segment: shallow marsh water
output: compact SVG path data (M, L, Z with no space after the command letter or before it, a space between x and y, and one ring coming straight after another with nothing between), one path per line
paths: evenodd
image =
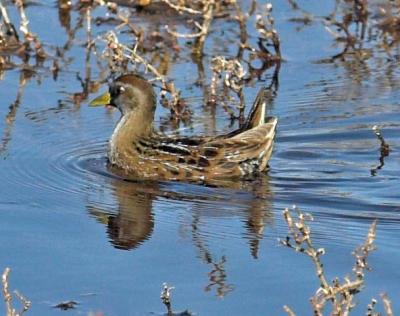
M373 270L367 275L365 288L359 296L357 315L363 314L371 298L386 291L392 300L394 311L400 312L400 253L397 248L400 241L400 170L400 75L397 57L390 61L381 51L363 63L355 60L323 62L340 51L321 24L315 23L298 29L299 25L288 20L295 15L286 3L275 1L274 14L285 60L280 69L278 89L268 112L280 119L275 149L270 162L271 170L253 181L225 183L219 187L169 182L144 182L127 180L108 168L105 156L107 141L120 114L104 109L90 109L83 103L78 106L69 101L69 94L82 89L75 73L84 71L84 31L76 40L76 44L68 53L68 62L55 81L47 68L40 68L26 84L19 105L10 110L8 106L15 101L22 70L17 68L5 72L0 85L1 105L0 200L0 268L12 267L11 287L20 290L33 302L28 315L55 315L63 312L52 307L61 301L74 300L80 304L68 314L85 315L95 310L107 315L133 315L161 314L166 311L159 298L163 281L173 286L173 311L189 310L199 315L283 315L282 305L288 304L300 315L310 314L309 298L319 286L310 259L279 245L277 239L286 237L287 229L281 210L294 204L314 215L312 230L315 243L328 251L323 258L328 277L343 276L350 273L354 260L350 252L365 239L371 220L378 218L377 247L369 261ZM191 63L179 60L171 74L194 113L192 126L180 129L181 134L215 133L231 129L227 115L218 105L215 110L203 106L202 91L195 83L198 77ZM47 43L63 45L68 36L54 38L51 27L60 28L55 3L46 2L28 9L32 29ZM374 124L379 125L391 151L379 170L380 145L372 130ZM317 15L329 14L332 5L329 1L304 1L305 8ZM262 82L245 89L246 101L250 104ZM156 124L165 126L167 111L159 106ZM210 55L220 53L220 45L209 43ZM271 71L263 75L266 82L270 79ZM216 122L209 119L211 114L216 115Z

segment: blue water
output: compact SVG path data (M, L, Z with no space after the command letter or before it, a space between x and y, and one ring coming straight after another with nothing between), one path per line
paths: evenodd
M349 275L354 262L351 252L362 243L373 220L378 218L377 249L368 259L373 270L367 274L365 288L357 297L356 315L364 313L371 298L386 292L392 300L394 312L400 311L399 235L400 201L398 193L400 158L400 120L399 93L400 79L397 60L390 60L373 41L365 43L375 54L361 63L350 56L345 61L321 62L341 51L341 44L336 44L318 19L304 27L288 20L299 15L285 1L273 1L275 22L281 38L284 61L279 71L279 85L268 112L279 119L275 149L270 162L271 170L253 181L230 183L217 187L168 182L157 183L125 181L106 165L106 144L120 114L106 109L88 108L86 99L78 106L71 101L71 94L83 91L75 73L85 76L85 29L80 28L66 53L57 80L53 79L50 60L41 67L32 67L33 72L24 85L19 105L13 110L8 109L16 97L23 67L17 66L3 73L0 89L2 99L0 127L0 269L11 266L10 287L23 293L33 303L26 315L55 315L63 312L52 307L62 301L74 300L80 303L69 314L82 316L95 311L105 315L130 315L163 314L166 310L159 299L163 281L176 288L172 292L173 311L189 310L198 315L283 315L283 305L289 305L299 315L311 314L309 299L318 288L318 281L310 259L280 245L277 239L288 235L281 211L295 204L314 215L315 221L311 224L313 240L318 247L324 247L327 253L322 258L329 279ZM222 106L211 108L204 105L203 88L195 85L198 75L187 48L172 65L167 75L174 81L193 112L192 125L178 124L179 132L188 135L218 133L234 128ZM63 46L69 38L59 22L56 2L45 2L27 8L31 29L39 35L48 51L55 53L54 46ZM218 26L207 40L204 62L207 80L211 77L208 64L213 55L221 52L221 29L228 35L234 24L217 22ZM318 17L326 15L334 8L332 1L298 1L303 8ZM380 165L380 143L372 131L372 125L378 125L390 147L390 154L384 160L384 166L373 176L370 171ZM258 88L270 81L273 68L263 74L263 80L245 87L246 102L251 103ZM156 124L168 131L175 130L168 117L169 111L158 106ZM92 55L91 62L91 79L96 80L101 74ZM93 26L94 37L115 25ZM73 9L70 21L73 29L81 14ZM145 15L134 19L155 28ZM233 48L227 44L226 54L232 54ZM98 9L93 13L100 16L105 11ZM15 12L10 9L11 19L16 19Z

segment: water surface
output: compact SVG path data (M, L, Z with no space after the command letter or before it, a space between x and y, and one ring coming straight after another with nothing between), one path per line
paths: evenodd
M366 276L366 287L359 296L357 314L364 313L371 298L387 291L392 300L394 311L400 311L399 235L400 201L398 190L400 175L400 117L399 96L400 76L397 59L390 59L378 49L373 57L363 62L350 59L325 62L341 50L319 22L301 28L288 19L297 15L286 2L275 2L274 7L277 28L281 36L284 59L279 72L279 87L272 98L268 113L279 118L275 150L270 162L271 170L253 180L210 186L169 182L130 181L107 167L106 154L107 141L119 117L117 112L74 104L69 97L82 89L75 73L83 74L85 65L84 31L78 34L66 56L67 62L55 81L46 64L32 72L16 67L4 73L0 86L2 99L0 129L1 134L0 169L0 268L12 267L11 286L25 294L33 303L28 315L55 315L62 312L52 307L63 300L74 300L80 303L70 314L83 315L97 311L107 315L134 315L161 314L166 311L159 298L163 281L173 286L173 310L178 311L189 310L200 315L282 315L282 305L288 304L300 315L310 314L309 298L319 286L311 260L280 245L276 239L286 237L287 227L282 216L283 209L294 204L313 214L312 232L315 243L328 251L323 258L328 278L350 274L354 259L350 252L364 240L371 222L378 218L377 249L370 257L371 272ZM187 135L220 133L234 128L222 107L204 107L202 88L195 85L198 76L190 59L179 59L168 75L176 81L193 113L192 125L179 125L179 133ZM45 42L62 46L68 38L67 34L55 38L48 26L60 28L55 3L46 2L28 9L32 28ZM330 12L333 3L304 0L303 7L319 17ZM371 130L378 124L390 148L390 154L380 163L380 143ZM261 81L245 88L246 103L252 102L259 87L270 81L273 72L267 71ZM170 131L176 128L168 121L168 110L158 107L156 125ZM210 40L208 59L221 48ZM100 76L93 59L92 77ZM76 23L80 14L73 12L71 23ZM21 77L27 82L21 90ZM14 103L19 92L19 103Z

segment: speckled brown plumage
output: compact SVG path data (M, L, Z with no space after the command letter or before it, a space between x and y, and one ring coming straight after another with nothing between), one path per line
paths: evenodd
M144 79L135 75L126 75L119 77L109 88L109 103L121 110L122 116L115 129L109 143L108 158L111 163L138 177L148 179L181 180L201 182L237 177L245 177L266 170L272 152L277 120L273 117L264 118L265 114L265 105L262 89L258 94L247 120L242 128L221 136L211 137L195 137L187 138L167 136L154 131L153 122L156 103L152 86Z

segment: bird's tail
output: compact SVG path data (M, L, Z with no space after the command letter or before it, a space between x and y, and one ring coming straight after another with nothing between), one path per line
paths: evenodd
M261 88L256 97L252 107L249 115L244 126L244 130L246 130L254 128L265 123L266 106L265 93L265 89Z

